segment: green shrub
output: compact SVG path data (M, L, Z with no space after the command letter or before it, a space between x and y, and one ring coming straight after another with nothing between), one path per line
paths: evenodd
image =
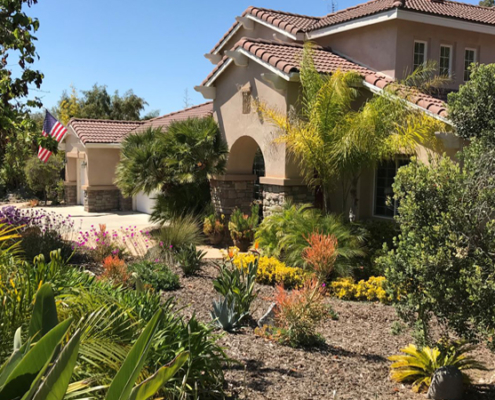
M353 275L356 280L366 280L373 276L383 276L384 271L380 264L376 262L378 258L386 254L390 250L394 248L394 243L393 239L399 234L399 227L395 221L375 220L368 220L360 222L365 240L366 256L356 259L357 267L354 268Z
M315 232L326 235L333 235L338 241L337 259L335 266L335 276L346 275L350 272L350 263L356 257L365 255L363 246L364 238L361 232L353 226L344 224L340 217L331 214L325 215L319 210L308 204L295 205L288 202L277 209L269 216L265 218L256 231L255 238L264 254L277 257L289 265L296 267L306 268L307 264L302 255L304 250L308 245L306 238Z
M474 142L465 152L465 162L463 170L449 158L432 159L429 166L415 160L399 170L393 187L395 200L400 204L396 219L400 227L400 233L394 242L396 248L380 259L386 271L389 293L395 301L400 316L414 328L420 346L431 345L430 331L433 317L442 330L455 332L459 336L475 340L481 338L493 341L495 329L495 310L493 303L495 268L495 224L491 216L495 207L495 149Z
M64 166L63 161L60 155L52 155L46 163L42 161L36 156L31 157L26 163L25 170L26 178L29 188L36 192L43 192L45 200L45 205L49 195L52 191L56 191L57 184L60 179L60 173Z
M145 285L149 285L156 290L169 291L177 289L180 287L180 283L178 275L172 272L169 267L165 264L157 262L144 261L143 261L129 265L129 270L137 275Z
M206 255L206 251L198 250L194 244L189 245L180 247L176 253L175 258L179 266L187 277L198 272L205 263L204 258Z

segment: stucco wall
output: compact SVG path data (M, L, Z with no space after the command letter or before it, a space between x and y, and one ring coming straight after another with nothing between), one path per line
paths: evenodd
M316 43L322 46L330 46L334 52L343 54L360 63L385 74L391 77L395 77L396 65L396 59L395 50L397 46L397 24L395 20L368 26L316 39Z
M398 32L397 61L397 73L400 79L404 76L404 71L412 69L414 40L420 40L427 41L428 45L428 58L434 60L438 63L440 54L440 44L453 45L453 58L452 63L454 78L453 76L454 83L448 87L456 88L463 83L464 61L464 52L466 48L473 48L477 49L477 61L483 63L495 63L495 36L491 35L419 23L406 21L401 21L400 28Z
M298 170L291 159L285 156L286 152L285 144L273 142L279 134L276 128L269 121L264 121L253 106L249 114L243 114L243 99L240 89L247 84L251 84L251 93L253 98L257 98L285 114L287 109L286 94L277 92L262 79L261 74L268 72L265 68L250 60L248 67L238 67L233 65L226 69L216 82L217 94L214 104L214 117L218 122L222 133L231 151L227 166L227 174L251 174L254 154L256 150L255 141L264 155L266 175L270 177L287 178L298 176Z
M120 149L97 149L91 148L87 150L88 161L87 170L88 176L87 185L94 186L102 185L105 186L114 184L115 174L115 170L120 158Z

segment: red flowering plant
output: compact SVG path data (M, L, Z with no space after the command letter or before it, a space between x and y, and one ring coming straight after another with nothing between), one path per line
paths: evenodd
M305 238L309 245L309 246L304 249L302 256L303 258L309 265L319 282L324 283L331 275L334 270L335 262L337 258L338 241L334 235L324 235L314 231L309 237Z
M110 255L103 260L103 272L100 276L100 279L109 280L116 285L126 285L130 277L127 267L124 260L121 260L118 256L114 255Z

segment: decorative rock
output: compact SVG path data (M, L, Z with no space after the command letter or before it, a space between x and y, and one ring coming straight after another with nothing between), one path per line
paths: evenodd
M446 366L438 369L434 373L430 387L427 394L427 399L446 400L461 400L463 397L463 377L461 372L456 366Z
M274 303L271 303L267 311L258 321L258 327L262 327L266 325L271 327L274 323L275 314L274 312L274 308L277 304L273 302Z

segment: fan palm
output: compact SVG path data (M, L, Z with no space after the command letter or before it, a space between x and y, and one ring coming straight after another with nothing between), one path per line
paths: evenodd
M145 131L129 135L122 144L121 159L116 171L116 183L125 196L132 196L142 192L149 194L158 192L154 216L155 220L163 222L173 214L181 215L188 212L201 213L210 199L208 179L213 175L223 174L225 170L228 151L227 146L221 137L218 125L211 116L205 118L192 118L185 120L172 122L166 130L149 128Z
M372 167L381 161L392 158L401 153L413 154L420 143L428 147L437 147L434 132L447 130L445 124L408 105L401 97L404 91L398 90L397 86L391 85L382 96L374 95L357 108L358 101L367 98L361 94L362 78L358 73L337 71L330 75L323 75L318 72L314 64L312 46L309 42L304 48L300 70L300 77L302 89L299 113L291 110L288 116L259 101L258 109L265 117L281 130L281 135L278 140L287 144L288 149L299 160L307 182L312 186L322 186L326 208L328 212L330 195L339 181L342 185L342 206L345 211L349 195L355 196L356 188L361 171L367 167Z

